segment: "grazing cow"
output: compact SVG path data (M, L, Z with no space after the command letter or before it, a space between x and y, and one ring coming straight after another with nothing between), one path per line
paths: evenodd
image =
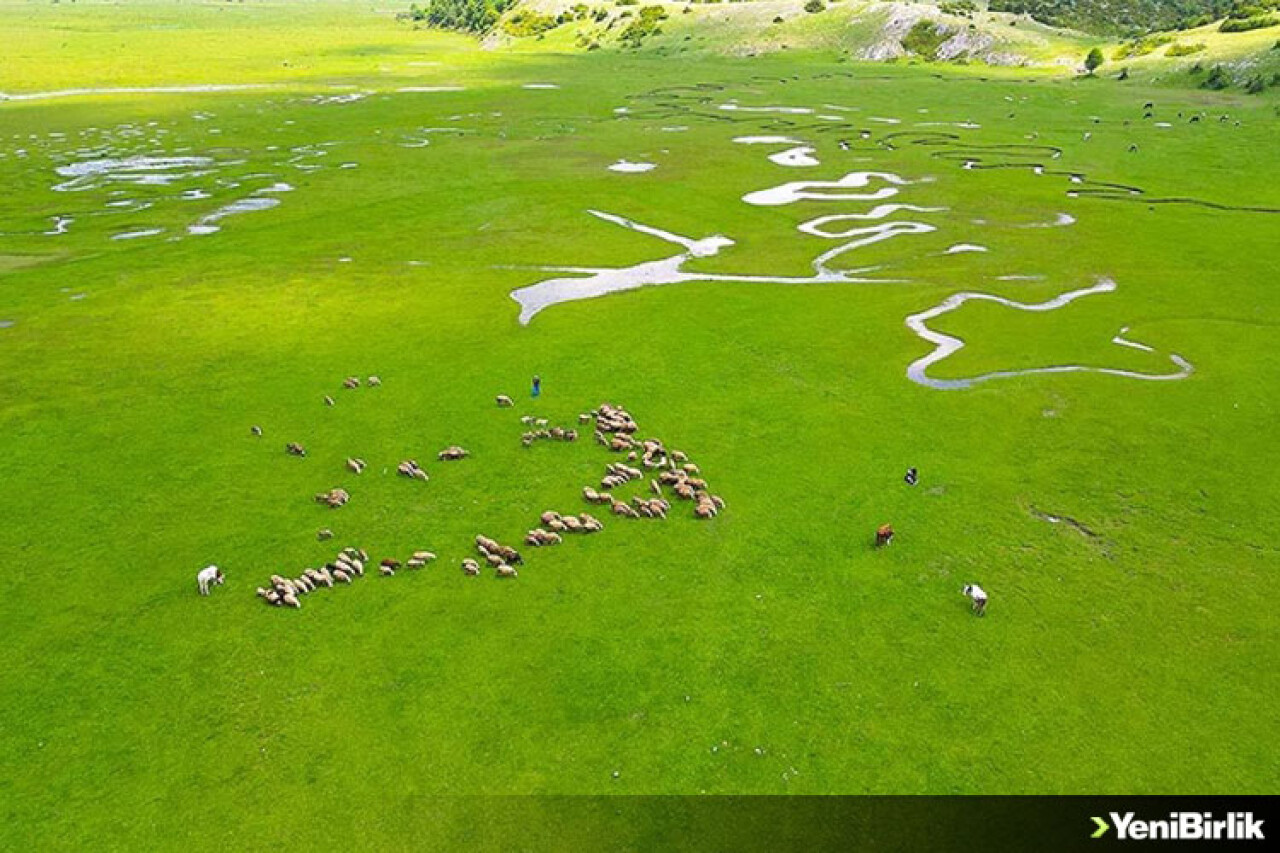
M979 616L984 616L988 599L987 593L979 586L975 584L964 585L962 589L963 594L970 598L972 602L972 611Z
M514 405L513 401L508 395L498 395L496 398L496 405L501 408L508 408Z
M918 470L914 467L909 467L903 480L909 485L913 486L917 484L918 480Z
M221 570L215 565L210 565L199 571L197 575L198 586L200 595L205 596L209 595L211 585L222 585L225 579Z
M882 547L891 544L894 534L894 530L890 524L884 524L877 528L875 536L875 543L876 547Z

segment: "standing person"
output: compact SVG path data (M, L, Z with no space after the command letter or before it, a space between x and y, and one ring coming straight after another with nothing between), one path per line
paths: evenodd
M532 381L532 397L536 398L540 396L541 384L541 380L539 375L534 375Z
M971 599L973 612L979 616L984 616L988 599L987 593L978 585L972 584L964 586L962 592Z

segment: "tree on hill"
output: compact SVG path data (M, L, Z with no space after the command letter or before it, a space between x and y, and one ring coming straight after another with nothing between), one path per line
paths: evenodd
M1097 46L1090 50L1085 59L1084 65L1088 73L1091 75L1103 64L1104 60L1103 54Z

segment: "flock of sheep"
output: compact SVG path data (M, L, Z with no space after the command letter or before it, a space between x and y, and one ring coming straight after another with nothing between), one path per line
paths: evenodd
M307 568L295 579L272 574L269 587L258 587L256 592L268 605L301 609L301 597L323 587L331 588L337 583L350 584L365 574L365 565L369 560L369 555L362 549L348 547L341 550L334 560L318 568ZM433 552L418 550L403 565L411 569L420 569L437 558ZM385 559L380 562L379 569L382 576L393 576L403 564L399 560Z
M625 408L606 403L578 417L579 427L594 424L595 441L616 453L625 454L625 461L608 462L598 488L586 485L581 492L586 503L608 506L613 515L628 518L666 519L672 507L666 493L693 504L695 518L712 518L725 506L723 499L712 494L698 467L682 452L670 449L658 438L637 439L638 424ZM344 547L333 560L319 568L307 568L295 579L272 574L269 586L257 588L257 595L272 606L301 608L301 597L319 588L353 581L364 576L369 557L361 548ZM588 513L562 513L550 510L541 513L538 526L527 531L522 543L533 548L560 545L567 534L591 534L605 529L602 521ZM466 576L479 576L486 565L500 578L516 578L524 557L515 548L483 535L474 537L478 556L462 560L462 570ZM550 425L547 420L525 416L520 419L527 428L520 440L525 448L540 440L575 442L579 436L578 429ZM394 576L400 568L419 569L436 559L435 553L416 550L404 563L390 558L380 560L379 569L383 576ZM351 497L345 489L338 487L314 496L317 502L333 508L344 506ZM399 462L397 474L426 482L428 474L414 459ZM471 455L465 448L453 444L437 454L438 461L458 461ZM616 494L629 484L647 481L650 495L638 494L625 501ZM355 475L362 475L368 464L360 457L348 457L345 468ZM286 453L305 458L307 451L298 441L286 444ZM342 384L350 390L361 386L360 378L350 375ZM509 408L515 403L506 395L496 397L498 407ZM328 528L319 531L316 538L325 541L334 535ZM380 386L379 377L371 376L365 382L370 386ZM254 426L253 435L262 436L261 428Z

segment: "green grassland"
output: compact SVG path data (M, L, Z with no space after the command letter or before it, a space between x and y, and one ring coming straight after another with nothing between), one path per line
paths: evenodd
M463 37L410 29L386 3L0 4L1 90L12 95L86 86L273 84L246 90L0 101L0 555L0 619L8 640L0 681L0 849L422 846L441 827L468 836L430 802L447 794L1272 792L1278 787L1277 467L1280 301L1272 287L1280 214L1227 208L1280 209L1276 98L1006 69L860 64L823 51L684 58L643 51L480 50ZM865 246L841 263L880 268L897 283L805 285L693 281L553 306L522 327L509 292L549 276L532 266L620 267L671 255L671 245L590 217L595 208L690 237L728 234L737 244L690 267L702 272L804 276L830 243L795 230L804 220L866 207L822 202L753 208L741 196L793 180L832 180L857 169L922 179L893 200L949 208L928 218L938 231ZM605 400L628 405L642 430L690 453L728 509L706 522L679 503L667 522L606 519L604 532L528 553L518 579L466 578L457 567L478 532L514 542L547 509L584 511L580 493L613 457L590 441L519 446L523 413L565 422ZM1188 379L1158 383L1096 373L1029 375L941 391L908 382L905 367L931 350L903 321L963 290L1040 303L1106 275L1119 287L1043 314L972 303L931 323L969 345L931 371L944 379L1070 363L1160 374L1171 351L1195 364ZM350 543L381 557L427 547L441 556L429 569L313 593L300 611L270 609L253 595L272 573L296 574ZM178 184L53 190L69 160L135 154L213 157L219 171ZM1142 188L1143 196L1073 197L1068 179L1023 168L965 169L902 132L953 131L952 152L998 145L1041 146L1018 161ZM292 184L275 208L225 217L217 234L188 235L191 223L273 180ZM734 137L778 133L811 141L821 166L785 169ZM844 106L844 121L720 110L738 105ZM228 576L209 599L195 595L194 572L215 561ZM991 591L990 615L973 619L959 587L974 581ZM339 511L316 506L312 494L342 484L353 498ZM393 476L405 457L427 462L428 484ZM500 806L472 817L489 828L520 821ZM873 550L870 533L890 521L899 534L891 548ZM608 171L619 157L658 165L643 175ZM348 374L379 374L382 388L341 389ZM456 442L474 455L446 466L433 454ZM956 243L985 244L984 254L941 254ZM1155 352L1113 345L1119 328ZM1022 228L1066 212L1068 228ZM348 455L371 462L360 478L343 469ZM43 234L56 216L74 217L65 234ZM915 126L930 121L978 123L977 130ZM306 459L286 456L285 441L304 442ZM1036 514L1076 518L1090 534Z

